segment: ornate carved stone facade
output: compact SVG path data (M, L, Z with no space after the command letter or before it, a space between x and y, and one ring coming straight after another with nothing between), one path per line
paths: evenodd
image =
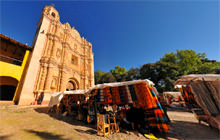
M78 89L86 89L94 85L94 68L93 59L92 44L85 39L80 36L79 32L75 29L70 27L69 23L62 24L59 20L60 19L59 14L55 8L51 6L45 6L42 15L41 19L45 18L50 21L48 30L44 30L39 33L46 34L46 41L44 45L44 49L43 54L40 60L40 68L36 82L35 87L35 92L42 91L48 92L53 92ZM39 21L38 26L43 26Z
M79 32L73 27L71 27L69 23L62 24L60 21L60 17L58 11L52 6L45 6L42 13L41 17L37 25L37 29L32 45L34 48L29 68L27 72L27 76L24 82L24 86L26 86L21 93L21 97L24 103L26 99L31 97L26 93L32 91L32 93L45 93L43 97L49 100L51 93L56 92L68 90L81 89L86 89L94 85L94 65L92 48L92 44L84 38L80 36Z

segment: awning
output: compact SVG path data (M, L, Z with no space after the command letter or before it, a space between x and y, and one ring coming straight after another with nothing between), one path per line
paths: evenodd
M121 82L109 83L99 84L89 88L86 94L90 94L92 90L97 89L103 89L107 87L117 87L121 86L130 85L141 83L144 83L148 85L154 86L154 83L151 81L147 79L143 79L145 80L137 80L131 81Z
M218 74L193 74L189 75L186 75L179 78L181 79L178 79L174 84L176 89L177 88L181 88L181 87L186 85L190 83L192 81L220 81L220 75Z
M59 103L62 99L64 95L81 95L86 93L88 91L86 90L72 90L74 91L69 91L59 92L53 93L50 99L50 101L48 105L49 106L53 106Z

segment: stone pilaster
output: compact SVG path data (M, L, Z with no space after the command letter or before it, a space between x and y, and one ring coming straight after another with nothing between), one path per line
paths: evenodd
M47 70L46 66L41 66L42 70L41 73L41 77L40 75L39 79L40 77L39 84L38 90L44 90L44 86L46 77Z
M48 36L48 43L46 47L45 55L46 57L50 56L50 53L52 45L52 37L50 36Z
M52 79L52 71L53 71L51 67L48 67L47 74L45 81L44 90L50 91L48 90L50 90L50 86Z
M55 39L54 38L53 43L51 54L51 58L56 58L56 50L57 40Z
M67 79L67 77L66 73L62 71L61 75L60 86L60 91L65 91L66 89Z

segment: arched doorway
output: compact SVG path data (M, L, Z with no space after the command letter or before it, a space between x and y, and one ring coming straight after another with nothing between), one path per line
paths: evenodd
M66 91L74 90L78 90L79 89L79 85L78 81L74 78L70 78L68 82L66 87Z
M75 90L76 89L74 83L71 81L70 80L67 84L66 91L68 91Z
M12 101L14 97L18 82L19 81L14 78L5 76L1 76L0 79L0 100L5 100Z

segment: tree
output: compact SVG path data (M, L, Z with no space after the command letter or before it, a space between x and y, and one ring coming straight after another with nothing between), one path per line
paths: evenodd
M130 68L128 72L127 71L126 81L130 81L139 79L140 77L140 73L138 68Z
M161 62L159 61L155 63L148 63L143 65L140 69L140 78L143 79L148 79L155 83L156 88L157 86L158 91L162 93L164 91L170 91L174 90L174 83L178 78L179 74L177 66L174 65L166 62Z
M204 59L205 58L205 54L203 52L202 54L200 53L197 54L195 51L191 50L177 50L177 54L176 54L178 59L177 62L178 67L180 74L185 75L189 73L190 72L194 71L198 71L198 68L202 63L201 59Z
M206 54L204 53L196 53L195 51L191 50L177 50L177 53L167 53L159 60L162 62L166 62L174 65L178 67L178 70L181 75L185 75L195 73L204 73L202 74L208 73L212 73L215 68L216 70L216 64L213 63L217 63L213 60L209 60L205 58L206 56Z
M95 84L98 84L100 79L106 72L104 71L102 71L98 69L94 74L95 82Z
M215 60L202 59L201 62L202 60L202 64L198 66L198 70L197 71L193 71L190 73L197 74L209 74L207 73L214 74L219 74L218 71L218 70L220 67L220 62L216 62Z
M112 75L114 76L117 82L121 82L126 81L126 77L127 71L125 68L126 67L115 66L115 69L114 70L110 70Z
M161 58L160 59L161 62L165 62L170 63L176 65L177 61L178 58L176 54L172 52L173 53L167 53Z
M140 69L140 78L143 79L148 79L152 81L156 81L157 77L155 71L155 63L149 63L142 65L142 67Z
M107 83L116 82L116 80L114 76L110 73L109 72L104 74L103 74L100 79L98 83L99 84Z
M155 84L158 88L158 92L159 90L162 94L163 91L171 91L175 90L174 87L174 83L179 77L178 67L172 64L164 62L160 62L160 61L155 63L155 69L156 77Z

